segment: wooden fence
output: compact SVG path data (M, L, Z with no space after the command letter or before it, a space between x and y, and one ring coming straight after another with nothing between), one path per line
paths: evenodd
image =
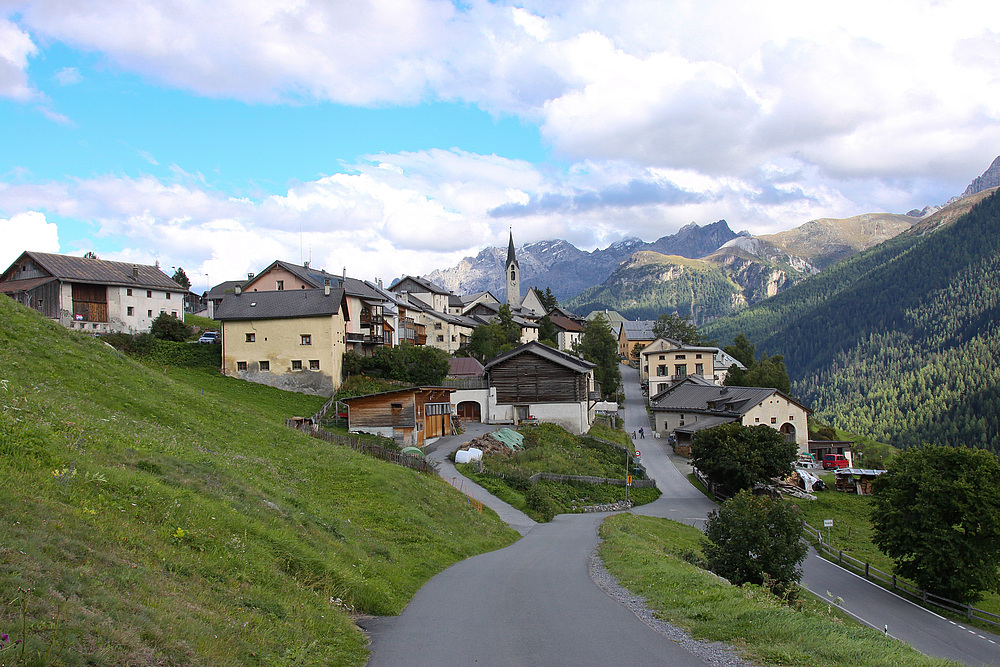
M873 567L867 562L863 562L852 557L824 542L823 533L807 523L803 522L804 529L811 535L815 535L818 544L817 549L828 556L842 566L890 590L902 592L911 598L926 604L930 604L955 614L962 615L969 620L976 620L1000 628L1000 616L974 607L970 604L961 603L933 594L899 578L894 574L890 574Z
M435 466L422 457L403 453L395 449L373 443L354 436L345 436L321 430L300 420L290 419L285 421L288 427L299 430L329 443L349 447L359 452L382 460L413 469L419 472L436 476L438 472Z

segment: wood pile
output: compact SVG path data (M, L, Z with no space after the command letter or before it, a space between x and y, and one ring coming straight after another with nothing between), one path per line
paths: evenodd
M490 455L494 455L502 457L510 457L514 452L511 448L488 435L485 435L474 439L460 446L458 450L467 450L471 448L476 448L481 450L485 456Z

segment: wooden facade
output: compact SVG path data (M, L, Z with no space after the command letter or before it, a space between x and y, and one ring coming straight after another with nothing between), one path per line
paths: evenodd
M579 402L588 400L587 375L573 370L550 360L529 353L515 356L490 367L489 371L490 385L496 389L496 400L497 404Z
M423 447L428 439L451 434L451 394L453 389L441 387L417 387L344 399L348 407L348 425L350 431L374 433L393 438L399 445Z

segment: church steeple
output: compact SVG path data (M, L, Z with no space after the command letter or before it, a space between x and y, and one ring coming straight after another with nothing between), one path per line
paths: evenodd
M521 306L520 277L519 265L516 258L515 249L511 230L510 235L507 259L505 264L506 282L506 298L507 304L514 308Z

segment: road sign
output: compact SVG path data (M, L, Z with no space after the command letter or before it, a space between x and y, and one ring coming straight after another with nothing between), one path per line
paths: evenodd
M635 451L635 456L636 458L640 458L641 456L641 452L638 450Z
M828 527L828 528L833 526L833 520L831 519L824 519L824 527Z
M627 485L631 486L633 481L633 479L632 475L628 475L627 478Z

